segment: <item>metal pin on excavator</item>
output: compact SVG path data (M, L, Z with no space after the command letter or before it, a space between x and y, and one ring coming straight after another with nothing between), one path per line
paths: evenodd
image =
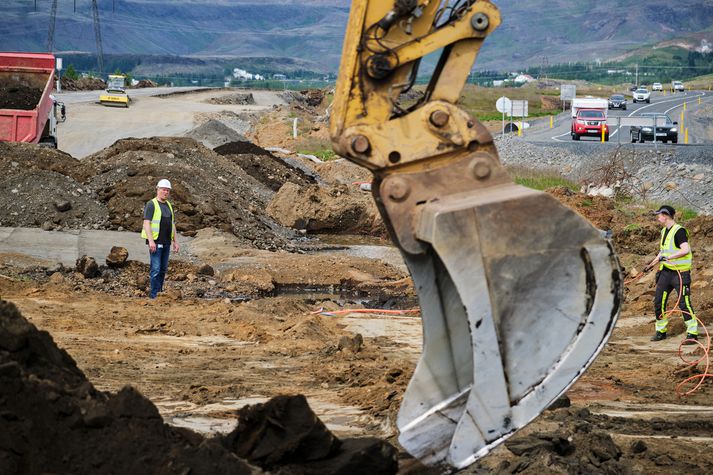
M591 224L547 194L515 185L500 163L492 137L485 127L456 105L483 40L501 23L498 9L489 1L353 0L329 127L335 152L374 172L373 195L392 237L400 249L412 275L421 302L424 336L422 356L406 391L397 421L402 447L427 464L462 468L472 463L538 416L584 372L604 346L618 317L623 285L618 260L610 244ZM409 108L399 106L399 96L412 87L422 57L439 50L443 52L422 98Z

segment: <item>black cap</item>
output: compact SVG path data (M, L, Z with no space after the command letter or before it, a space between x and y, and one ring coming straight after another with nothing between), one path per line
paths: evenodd
M673 218L675 215L676 210L672 207L667 205L662 205L658 210L653 213L656 214L662 214L660 213L666 214Z

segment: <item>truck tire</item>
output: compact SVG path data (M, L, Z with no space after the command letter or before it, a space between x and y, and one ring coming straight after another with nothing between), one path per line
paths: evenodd
M631 143L635 143L636 141L636 137L635 139L634 134L632 130L630 133L630 137Z
M580 140L580 136L575 133L572 133L572 140L578 141Z
M609 140L609 135L607 132L605 135L605 142L608 142Z
M639 143L645 143L645 140L643 134L640 133L639 136Z
M678 142L678 138L676 137L674 138L672 138L671 141L673 144L677 144Z
M650 99L648 99L647 98L646 103L650 103Z

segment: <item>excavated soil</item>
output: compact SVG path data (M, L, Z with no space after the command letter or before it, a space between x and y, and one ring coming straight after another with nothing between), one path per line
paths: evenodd
M257 466L279 473L349 473L347 469L367 465L377 474L393 474L397 470L396 450L387 443L374 439L353 439L342 442L329 431L310 409L304 396L280 396L260 405L243 407L237 415L238 426L230 435L205 438L189 430L172 427L164 423L156 406L129 385L114 393L99 391L86 377L69 354L56 346L51 336L28 322L11 303L0 301L0 417L3 423L0 438L0 473L193 473L200 474L229 473L244 474L259 473Z
M36 108L42 96L43 91L42 89L19 85L0 85L0 109L31 110Z
M179 233L191 236L199 229L211 227L234 233L243 246L265 249L290 249L297 245L299 236L288 226L280 225L301 214L311 220L314 214L313 203L295 203L284 210L285 216L264 213L276 193L285 183L304 187L315 183L315 179L297 167L272 156L257 146L234 141L221 151L230 155L218 154L189 138L154 137L149 139L123 139L106 149L79 161L64 153L28 144L0 143L0 168L2 172L0 198L9 205L0 209L0 223L4 226L40 226L49 230L86 228L140 231L144 203L155 196L155 184L161 177L169 178L173 183L172 201L175 206ZM336 193L346 210L368 208L369 199L357 193ZM362 229L346 228L361 233L381 232L370 218L362 221L366 227ZM247 149L261 154L246 153Z
M0 433L0 473L118 473L150 471L154 473L220 473L260 468L275 473L394 473L393 451L374 439L343 439L340 445L304 408L303 398L280 398L236 413L237 408L282 395L303 395L316 413L336 426L335 437L374 436L396 443L395 415L420 353L420 318L416 315L402 316L324 313L357 308L411 309L416 305L415 289L405 273L377 259L358 258L302 237L306 233L383 233L369 193L359 191L358 184L372 180L369 172L342 159L319 163L288 153L273 153L238 139L213 152L191 138L127 139L81 161L62 153L25 144L0 144L0 225L139 230L142 204L152 197L157 178L171 178L180 231L193 236L194 262L170 262L166 291L153 301L145 300L148 266L134 261L117 270L101 266L97 278L86 278L73 269L16 255L0 255L0 296L15 303L39 334L6 304L0 307L0 418ZM673 317L668 340L652 343L654 273L638 274L657 251L660 227L648 210L557 188L547 191L604 230L610 230L627 279L623 311L608 345L567 395L572 406L550 410L463 473L530 474L636 474L709 473L713 462L713 381L707 379L692 395L678 396L676 386L704 368L689 369L679 356L700 357L697 347L678 347L685 330L680 318ZM298 93L286 98L291 104L265 115L252 135L259 145L293 147L308 143L325 144L326 131L322 117L326 100ZM713 217L702 216L684 222L695 253L691 303L706 324L713 307ZM213 421L253 421L209 440L177 426L203 417ZM296 112L305 118L304 139L293 140L283 115ZM402 452L398 455L401 473L441 473L419 465ZM227 131L211 125L200 133L210 140L212 126L217 135ZM275 439L278 432L290 435L283 442ZM295 463L296 452L309 455Z

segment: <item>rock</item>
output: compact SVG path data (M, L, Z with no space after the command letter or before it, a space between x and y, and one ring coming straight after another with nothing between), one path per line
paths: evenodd
M566 408L571 406L571 401L568 396L565 394L561 396L551 404L548 408L549 410L553 410L561 408Z
M59 272L55 272L50 276L49 281L50 283L55 284L59 284L63 283L65 279L64 279L63 275Z
M92 278L96 277L100 275L99 267L94 258L84 255L76 261L76 271L81 274L86 278Z
M631 452L635 454L642 453L649 449L648 448L647 444L642 440L638 440L634 442L633 442L631 446Z
M695 181L701 181L703 180L705 176L703 173L699 173L699 174L694 175L692 179Z
M65 212L70 210L72 209L72 205L70 201L64 200L60 200L62 201L56 201L54 204L55 209L60 212Z
M664 188L667 190L677 190L678 188L678 184L674 182L667 182L664 184Z
M358 353L361 349L363 345L363 339L362 335L358 333L353 337L345 335L341 337L338 343L338 350L347 350L353 353Z
M136 279L136 284L139 289L144 289L149 285L150 279L148 275L138 275Z
M263 404L249 405L238 410L238 427L225 437L222 444L242 458L266 470L288 463L301 463L321 460L335 454L340 445L339 441L326 427L312 411L303 395L291 396L276 396Z
M200 275L214 276L215 274L213 267L207 264L203 264L198 268L197 273Z
M54 227L52 222L50 221L46 221L42 223L41 228L42 229L45 231L51 231L53 228Z
M113 246L111 249L109 254L106 258L106 263L108 267L113 268L119 268L124 267L128 258L128 250L123 247Z

